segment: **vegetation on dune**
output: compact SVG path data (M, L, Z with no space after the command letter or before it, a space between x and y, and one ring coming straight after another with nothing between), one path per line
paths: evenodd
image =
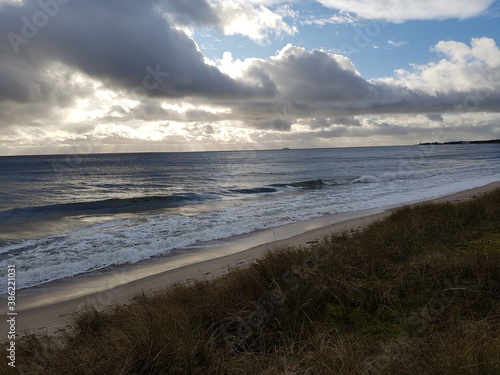
M31 336L19 343L15 370L7 366L6 355L2 353L0 372L7 374L133 374L142 375L165 374L469 374L500 374L500 189L472 200L453 204L426 204L402 208L383 221L377 222L362 231L331 236L312 246L275 249L264 258L245 268L236 268L226 275L213 281L199 281L189 285L175 285L158 294L138 296L129 306L118 306L103 312L87 309L76 320L75 329L58 338Z

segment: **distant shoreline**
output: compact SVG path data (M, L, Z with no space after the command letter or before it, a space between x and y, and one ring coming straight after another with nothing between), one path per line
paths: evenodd
M420 143L417 145L447 145L468 144L500 144L500 139L496 139L492 140L488 140L470 141L460 141L440 142L432 142Z

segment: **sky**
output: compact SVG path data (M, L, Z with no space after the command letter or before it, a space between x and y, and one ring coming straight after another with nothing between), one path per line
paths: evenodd
M279 0L23 0L0 0L0 155L118 152L159 152L396 145L463 140L500 139L500 0L300 0L284 2Z

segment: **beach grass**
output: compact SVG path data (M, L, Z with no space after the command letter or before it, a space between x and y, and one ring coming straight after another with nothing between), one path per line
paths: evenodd
M0 361L0 374L131 374L142 375L165 374L445 374L500 374L500 189L473 199L457 203L423 204L400 208L389 217L362 230L332 235L310 246L274 248L267 256L245 267L231 269L229 273L212 281L199 281L171 286L160 293L137 296L129 305L98 311L90 307L76 318L74 329L56 337L30 335L18 343L15 370L8 367L4 347Z

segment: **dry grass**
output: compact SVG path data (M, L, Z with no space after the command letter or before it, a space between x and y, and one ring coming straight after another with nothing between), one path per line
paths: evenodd
M191 374L500 374L500 189L474 200L455 204L424 205L402 208L386 220L374 224L362 232L329 237L310 247L277 249L247 268L236 269L215 281L173 286L158 294L138 297L129 305L98 312L90 308L78 316L75 330L58 339L31 336L18 344L17 369L7 368L4 353L0 359L0 374L114 374L118 375Z

